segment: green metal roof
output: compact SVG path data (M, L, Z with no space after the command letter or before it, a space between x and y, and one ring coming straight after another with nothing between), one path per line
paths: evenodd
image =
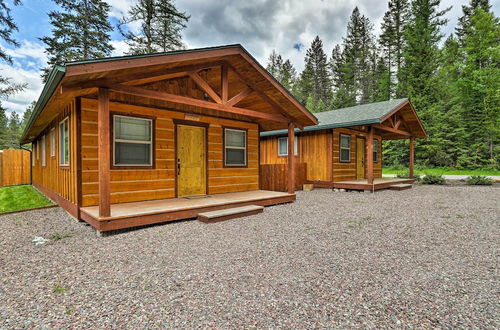
M408 100L406 97L401 99L395 99L387 101L366 104L317 113L314 114L318 120L318 125L305 127L303 131L312 131L326 129L364 125L381 123L381 119L397 107ZM273 131L263 132L260 135L261 137L287 134L287 130L277 130ZM296 128L295 132L300 132L300 130Z

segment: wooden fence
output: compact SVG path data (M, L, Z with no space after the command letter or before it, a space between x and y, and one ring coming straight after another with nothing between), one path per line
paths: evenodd
M260 167L260 189L266 190L287 192L288 170L288 164L261 164ZM295 163L295 170L296 174L295 179L295 190L302 190L304 182L306 184L306 163Z
M31 184L31 175L30 152L26 150L18 149L6 149L0 151L0 186L8 186L26 184Z

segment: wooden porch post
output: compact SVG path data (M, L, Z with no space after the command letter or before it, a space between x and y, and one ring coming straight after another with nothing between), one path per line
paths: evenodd
M99 88L98 95L98 158L99 194L99 217L110 217L110 124L109 101L109 92L107 88Z
M288 126L288 193L292 195L295 191L295 166L294 143L294 125L291 121Z
M373 184L374 180L374 175L373 170L374 172L373 159L373 127L369 125L368 129L367 142L367 149L366 147L367 153L366 157L367 177L367 183L369 184Z
M414 140L415 140L413 136L411 136L410 139L410 146L409 165L409 178L412 179L414 178Z

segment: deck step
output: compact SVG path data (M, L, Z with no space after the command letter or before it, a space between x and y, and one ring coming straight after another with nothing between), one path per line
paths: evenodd
M246 206L238 207L234 208L230 208L219 210L201 213L198 214L198 220L206 223L210 223L228 220L236 218L258 214L263 212L264 207L256 205L250 205Z
M397 191L403 190L410 189L412 188L412 184L393 184L395 185L391 185L389 188L393 190L399 190Z

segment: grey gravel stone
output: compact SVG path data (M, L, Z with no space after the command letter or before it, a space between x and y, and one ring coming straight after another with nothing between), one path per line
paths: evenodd
M301 328L324 327L359 328L499 328L499 322L499 189L493 187L435 186L417 186L407 191L381 191L374 194L334 194L329 189L299 192L295 203L266 208L263 214L213 224L185 221L142 228L99 239L92 228L71 220L65 212L57 208L0 216L0 328L192 328L196 327L213 328ZM73 235L35 247L31 241L34 236L51 237L55 233Z

